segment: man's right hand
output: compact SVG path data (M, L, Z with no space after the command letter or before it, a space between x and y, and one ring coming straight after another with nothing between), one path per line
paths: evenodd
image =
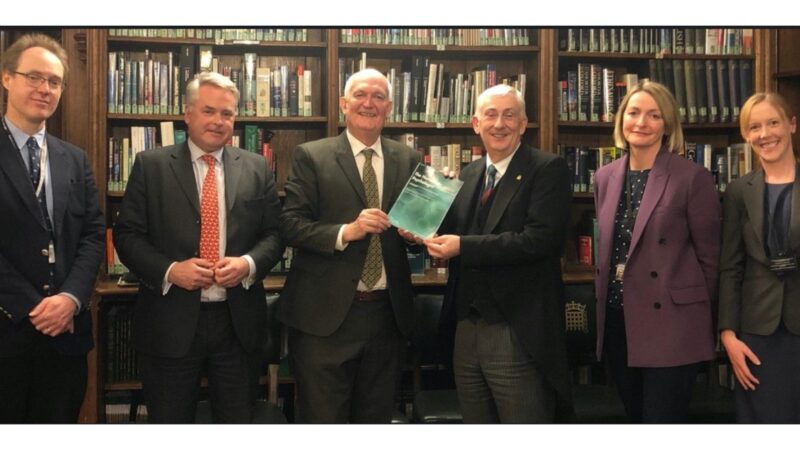
M168 281L184 289L192 291L201 288L210 288L214 283L214 263L206 259L196 258L193 258L176 263L169 272Z
M386 230L390 227L389 219L387 214L378 208L371 208L362 210L356 220L346 225L342 235L342 239L345 243L363 239L369 234L379 234Z
M757 365L762 364L758 358L746 344L737 338L734 330L726 329L721 332L721 342L725 348L737 379L744 390L755 390L759 382L749 369L747 362L748 358L753 363Z

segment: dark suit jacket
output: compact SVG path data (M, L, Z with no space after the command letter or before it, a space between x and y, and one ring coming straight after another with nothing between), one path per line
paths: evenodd
M82 304L81 312L74 318L75 334L66 332L50 340L54 347L63 354L76 355L85 354L93 347L90 313L88 308L105 247L105 223L99 204L98 193L86 154L83 150L47 134L51 177L47 181L53 184L53 218L56 257L55 272L55 286L50 288L52 293L67 292L74 294ZM0 214L4 215L0 223L0 356L7 356L24 352L33 333L37 333L28 320L28 313L47 295L44 286L49 283L48 255L44 254L50 240L25 164L6 131L0 128Z
M282 235L295 250L292 268L286 281L279 306L279 317L284 323L305 333L320 336L329 336L340 326L349 311L365 261L369 239L352 242L342 251L334 250L340 225L352 222L367 205L361 178L345 131L337 137L327 138L299 145L294 151L292 171L287 181L285 203L281 223ZM398 327L407 336L411 330L413 295L405 242L398 234L396 228L392 227L380 235L382 252L387 276L387 284ZM389 211L420 160L418 153L399 143L385 138L380 138L384 159L383 192L381 206L384 211Z
M189 291L173 284L166 296L162 296L162 282L167 269L172 262L199 256L200 223L199 198L188 143L177 145L139 153L130 175L119 218L114 229L114 242L121 261L142 280L135 309L133 334L136 350L150 354L165 357L181 357L188 351L196 330L199 315L201 290ZM246 291L240 284L227 290L227 301L236 335L247 352L253 352L261 346L266 336L266 306L262 280L282 255L284 248L278 235L278 224L280 208L273 176L262 156L231 147L225 147L223 154L227 214L226 219L226 255L239 256L250 254L256 265L255 283Z
M635 224L624 275L624 307L628 360L630 367L668 367L709 360L714 357L715 336L712 321L712 307L716 300L720 238L720 202L710 171L675 154L662 150L657 156L647 181ZM606 305L615 217L624 182L628 155L597 170L595 178L595 200L599 229L597 274L595 280L597 302L598 358L602 358Z
M559 416L570 414L569 379L566 354L563 291L560 262L571 204L571 185L567 166L563 158L522 145L514 155L497 189L481 235L468 235L476 194L486 167L486 157L474 162L462 169L460 177L464 182L439 233L454 233L461 236L461 255L449 262L449 276L442 320L454 321L456 297L474 292L484 292L489 295L525 350L530 354L548 381L559 393ZM442 327L450 328L445 322Z
M719 328L760 335L771 335L782 320L788 330L794 334L800 334L800 272L795 272L781 280L770 269L764 239L764 173L761 168L740 178L729 185L724 198L723 242L720 264L720 289ZM800 254L800 176L793 183L789 240L795 255Z

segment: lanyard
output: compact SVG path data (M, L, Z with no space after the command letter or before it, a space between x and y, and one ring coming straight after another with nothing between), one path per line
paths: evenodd
M40 154L40 170L39 179L36 184L35 191L36 197L39 197L46 178L46 163L48 155L48 149L47 140L44 139ZM16 150L18 154L22 153L7 125L5 118L3 118L2 121L4 130L5 130L12 145Z

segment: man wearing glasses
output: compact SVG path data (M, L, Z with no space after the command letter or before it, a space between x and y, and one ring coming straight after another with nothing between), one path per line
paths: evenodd
M87 371L86 353L93 347L89 308L89 303L98 269L104 252L104 219L100 209L97 189L85 151L46 133L45 123L58 106L68 69L66 52L56 41L44 35L36 34L24 36L6 50L1 61L3 86L7 91L8 102L0 131L0 209L4 217L0 221L0 400L0 423L65 423L76 422L86 389Z

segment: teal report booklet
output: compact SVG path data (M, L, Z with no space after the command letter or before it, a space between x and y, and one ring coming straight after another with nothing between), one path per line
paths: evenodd
M419 163L389 213L390 224L408 231L419 237L426 238L432 237L437 231L463 183L461 180L447 178L440 172L429 166Z

